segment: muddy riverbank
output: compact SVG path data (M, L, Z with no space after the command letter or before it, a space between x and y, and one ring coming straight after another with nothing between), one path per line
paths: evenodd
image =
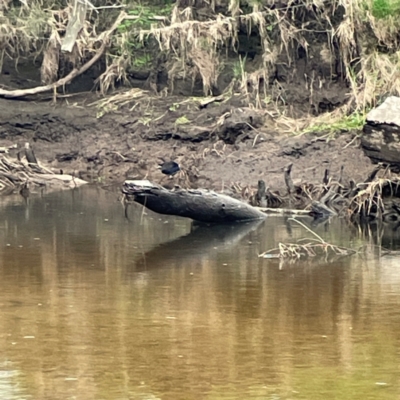
M239 192L256 187L258 179L264 179L272 190L284 188L283 168L293 162L292 178L296 182L321 183L325 168L329 168L332 176L337 176L343 164L345 181L351 179L357 182L365 178L373 166L360 147L356 132L337 134L335 139L318 133L299 136L278 131L273 116L241 106L239 98L204 105L194 98L182 97L152 97L141 91L136 98L133 90L125 104L102 105L94 104L99 98L89 93L57 100L56 106L47 98L42 101L21 101L0 99L0 146L16 144L21 148L26 140L31 143L40 162L53 170L76 175L83 179L103 185L119 184L128 178L140 179L145 178L167 185L178 184L184 187L198 187ZM184 171L170 181L158 171L157 166L161 161L170 159L177 160Z

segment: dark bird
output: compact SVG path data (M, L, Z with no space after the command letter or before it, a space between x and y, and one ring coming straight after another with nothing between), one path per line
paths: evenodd
M159 168L163 174L167 175L170 177L174 176L174 175L180 171L180 167L179 164L173 161L167 161L169 162L165 162L159 165Z

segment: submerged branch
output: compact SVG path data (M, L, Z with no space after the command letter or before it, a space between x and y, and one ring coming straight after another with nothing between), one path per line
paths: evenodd
M307 210L290 209L280 208L260 207L255 207L261 211L265 212L266 214L279 215L290 215L305 216L309 216L311 211Z
M293 221L300 225L313 235L316 238L303 238L298 240L297 243L279 243L277 248L270 249L258 255L259 258L269 258L292 259L300 259L306 257L314 257L320 255L328 256L333 254L335 256L349 256L355 254L356 250L328 243L321 237L304 224L294 218L289 218L289 221ZM298 243L301 241L307 241L307 243Z

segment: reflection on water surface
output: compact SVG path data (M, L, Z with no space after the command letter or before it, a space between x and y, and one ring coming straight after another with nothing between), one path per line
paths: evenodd
M377 258L372 252L366 256L356 256L329 264L310 262L280 265L276 260L258 259L257 253L276 246L279 241L291 241L305 234L301 227L289 224L282 218L270 218L264 223L239 227L193 228L189 221L150 214L143 215L141 207L131 207L129 223L115 195L92 188L49 195L43 198L31 198L27 206L20 197L0 199L0 399L157 399L169 400L214 399L398 399L400 392L400 259L395 256ZM358 247L367 241L339 220L328 226L319 226L314 229L327 240L337 244ZM399 243L393 232L388 242Z

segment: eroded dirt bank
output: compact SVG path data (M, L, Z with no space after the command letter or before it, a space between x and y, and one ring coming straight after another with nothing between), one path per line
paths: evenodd
M216 102L203 107L192 99L175 97L161 98L142 97L128 106L121 106L109 113L90 104L99 99L89 95L58 100L56 106L52 105L48 99L40 102L8 100L0 99L0 146L16 144L21 148L27 140L31 143L39 160L45 165L56 170L62 169L66 173L74 173L83 179L104 185L119 184L127 178L147 179L167 185L178 184L184 187L201 187L237 193L248 194L249 189L256 189L258 179L263 179L272 190L284 189L283 168L293 162L292 178L296 182L321 183L325 169L329 168L332 176L338 176L341 166L344 165L344 178L361 181L373 167L362 151L355 133L342 133L333 140L318 134L298 136L277 132L273 118L242 107L240 101ZM156 167L163 160L173 159L181 164L183 171L170 182Z

